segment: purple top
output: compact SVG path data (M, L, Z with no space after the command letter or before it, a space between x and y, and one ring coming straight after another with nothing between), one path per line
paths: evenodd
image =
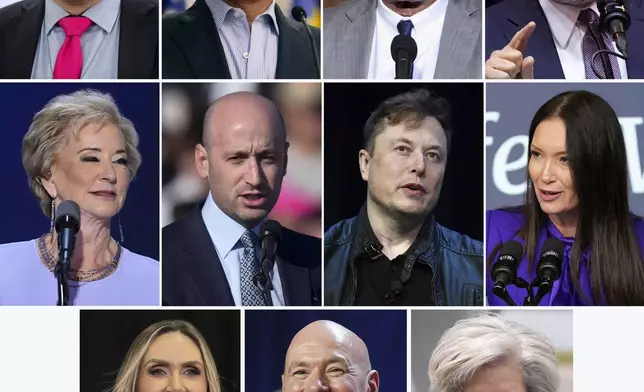
M546 228L542 229L537 245L536 254L538 255L540 250L548 235L554 236L564 243L564 257L561 276L553 285L551 292L544 296L538 305L545 306L565 306L594 305L591 303L592 293L589 275L587 269L588 251L584 251L581 256L580 271L580 284L584 295L576 292L569 268L571 248L575 237L564 237L550 220ZM509 240L515 240L523 245L524 241L514 234L521 228L523 221L523 215L519 212L503 210L487 211L486 249L487 261L495 247ZM507 306L506 302L492 293L493 282L491 278L492 267L488 264L486 280L487 299L490 306ZM528 260L526 255L520 262L517 275L530 283L536 276L536 260L533 264L533 271L528 271ZM634 227L635 235L644 259L644 220L634 218ZM512 285L507 287L508 292L517 305L521 306L527 294L525 289ZM494 257L498 257L499 247Z
M106 305L159 305L159 262L131 252L122 247L120 260L117 269L108 277L90 282L69 281L70 300L73 305L87 306ZM0 245L0 305L56 305L58 297L57 292L57 279L42 262L37 251L37 239Z

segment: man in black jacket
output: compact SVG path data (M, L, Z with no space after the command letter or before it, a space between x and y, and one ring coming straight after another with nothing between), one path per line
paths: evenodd
M279 196L283 177L286 173L288 144L282 115L271 101L255 93L239 92L224 96L211 105L205 117L202 143L195 147L196 168L201 177L209 180L210 192L203 206L163 229L162 261L163 265L163 301L164 305L247 306L293 305L303 306L321 305L321 246L319 239L282 228L274 264L272 268L259 257L267 250L262 244L260 231ZM257 279L265 265L274 290L263 291Z
M380 104L367 121L364 128L365 147L359 153L359 165L362 178L368 185L367 200L357 217L341 221L330 228L325 234L325 305L482 305L483 254L481 242L443 227L435 221L432 212L439 198L450 146L451 132L448 102L424 90L415 90L388 99Z
M54 78L77 79L158 79L158 0L85 0L79 1L57 0L24 0L0 9L0 79L49 79ZM77 68L69 72L68 50L75 45L82 54L82 63L71 64ZM83 19L86 23L83 29L74 33L70 23Z
M319 79L319 59L316 65L314 50L319 54L320 30L314 27L310 28L315 46L311 46L309 37L303 24L287 18L274 0L197 0L193 6L184 12L164 16L162 33L163 51L163 79Z

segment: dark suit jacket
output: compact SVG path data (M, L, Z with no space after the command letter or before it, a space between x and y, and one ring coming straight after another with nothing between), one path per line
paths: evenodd
M158 79L158 0L121 0L118 76L119 79ZM45 0L24 0L0 9L0 78L9 79L30 79L45 12Z
M201 215L201 210L197 208L183 218L163 228L162 266L163 270L162 285L162 305L175 306L235 306L232 294L222 266ZM321 304L321 240L283 228L281 241L278 250L276 262L278 266L285 302L288 306L308 306Z
M164 16L162 24L163 66L163 79L227 79L231 78L222 43L211 12L204 0L197 0L193 6L184 12ZM317 79L313 50L304 27L301 23L289 19L285 17L277 5L275 11L279 31L277 64L275 79ZM314 27L310 27L319 54L320 38L320 30Z
M523 55L535 57L534 77L544 79L561 79L565 77L553 38L547 20L538 0L507 0L486 9L486 59L488 59L493 51L502 49L509 43L515 33L531 21L536 22L536 28L528 43ZM626 1L631 17L631 25L627 32L627 39L629 43L629 58L626 62L629 79L639 79L644 78L644 46L640 41L644 36L644 6L642 0Z

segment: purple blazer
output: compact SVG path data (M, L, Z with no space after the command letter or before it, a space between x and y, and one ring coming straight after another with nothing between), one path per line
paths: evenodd
M552 290L540 301L539 306L562 306L601 305L591 303L592 293L587 265L589 251L584 251L581 256L580 271L580 282L584 295L576 291L573 282L569 268L571 247L574 241L574 237L564 237L551 221L540 233L536 251L537 256L548 235L556 237L564 243L564 257L561 278L554 282ZM513 239L524 245L524 241L515 234L523 224L523 215L519 212L503 210L487 211L486 246L486 260L488 260L497 246L493 262L497 260L500 244ZM492 267L488 263L486 282L487 299L490 306L508 306L505 302L492 292L493 282L491 276ZM528 260L526 255L520 262L517 275L530 283L536 276L536 260L533 266L533 270L528 271ZM644 259L644 220L633 218L635 235ZM507 288L510 295L517 305L521 306L527 294L526 290L512 285Z

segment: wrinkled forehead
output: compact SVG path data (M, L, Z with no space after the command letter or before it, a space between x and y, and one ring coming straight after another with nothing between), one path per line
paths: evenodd
M293 362L310 361L344 361L351 366L364 366L366 362L366 355L363 343L346 330L339 328L315 328L310 330L300 332L293 340L286 355L286 365L287 369Z

